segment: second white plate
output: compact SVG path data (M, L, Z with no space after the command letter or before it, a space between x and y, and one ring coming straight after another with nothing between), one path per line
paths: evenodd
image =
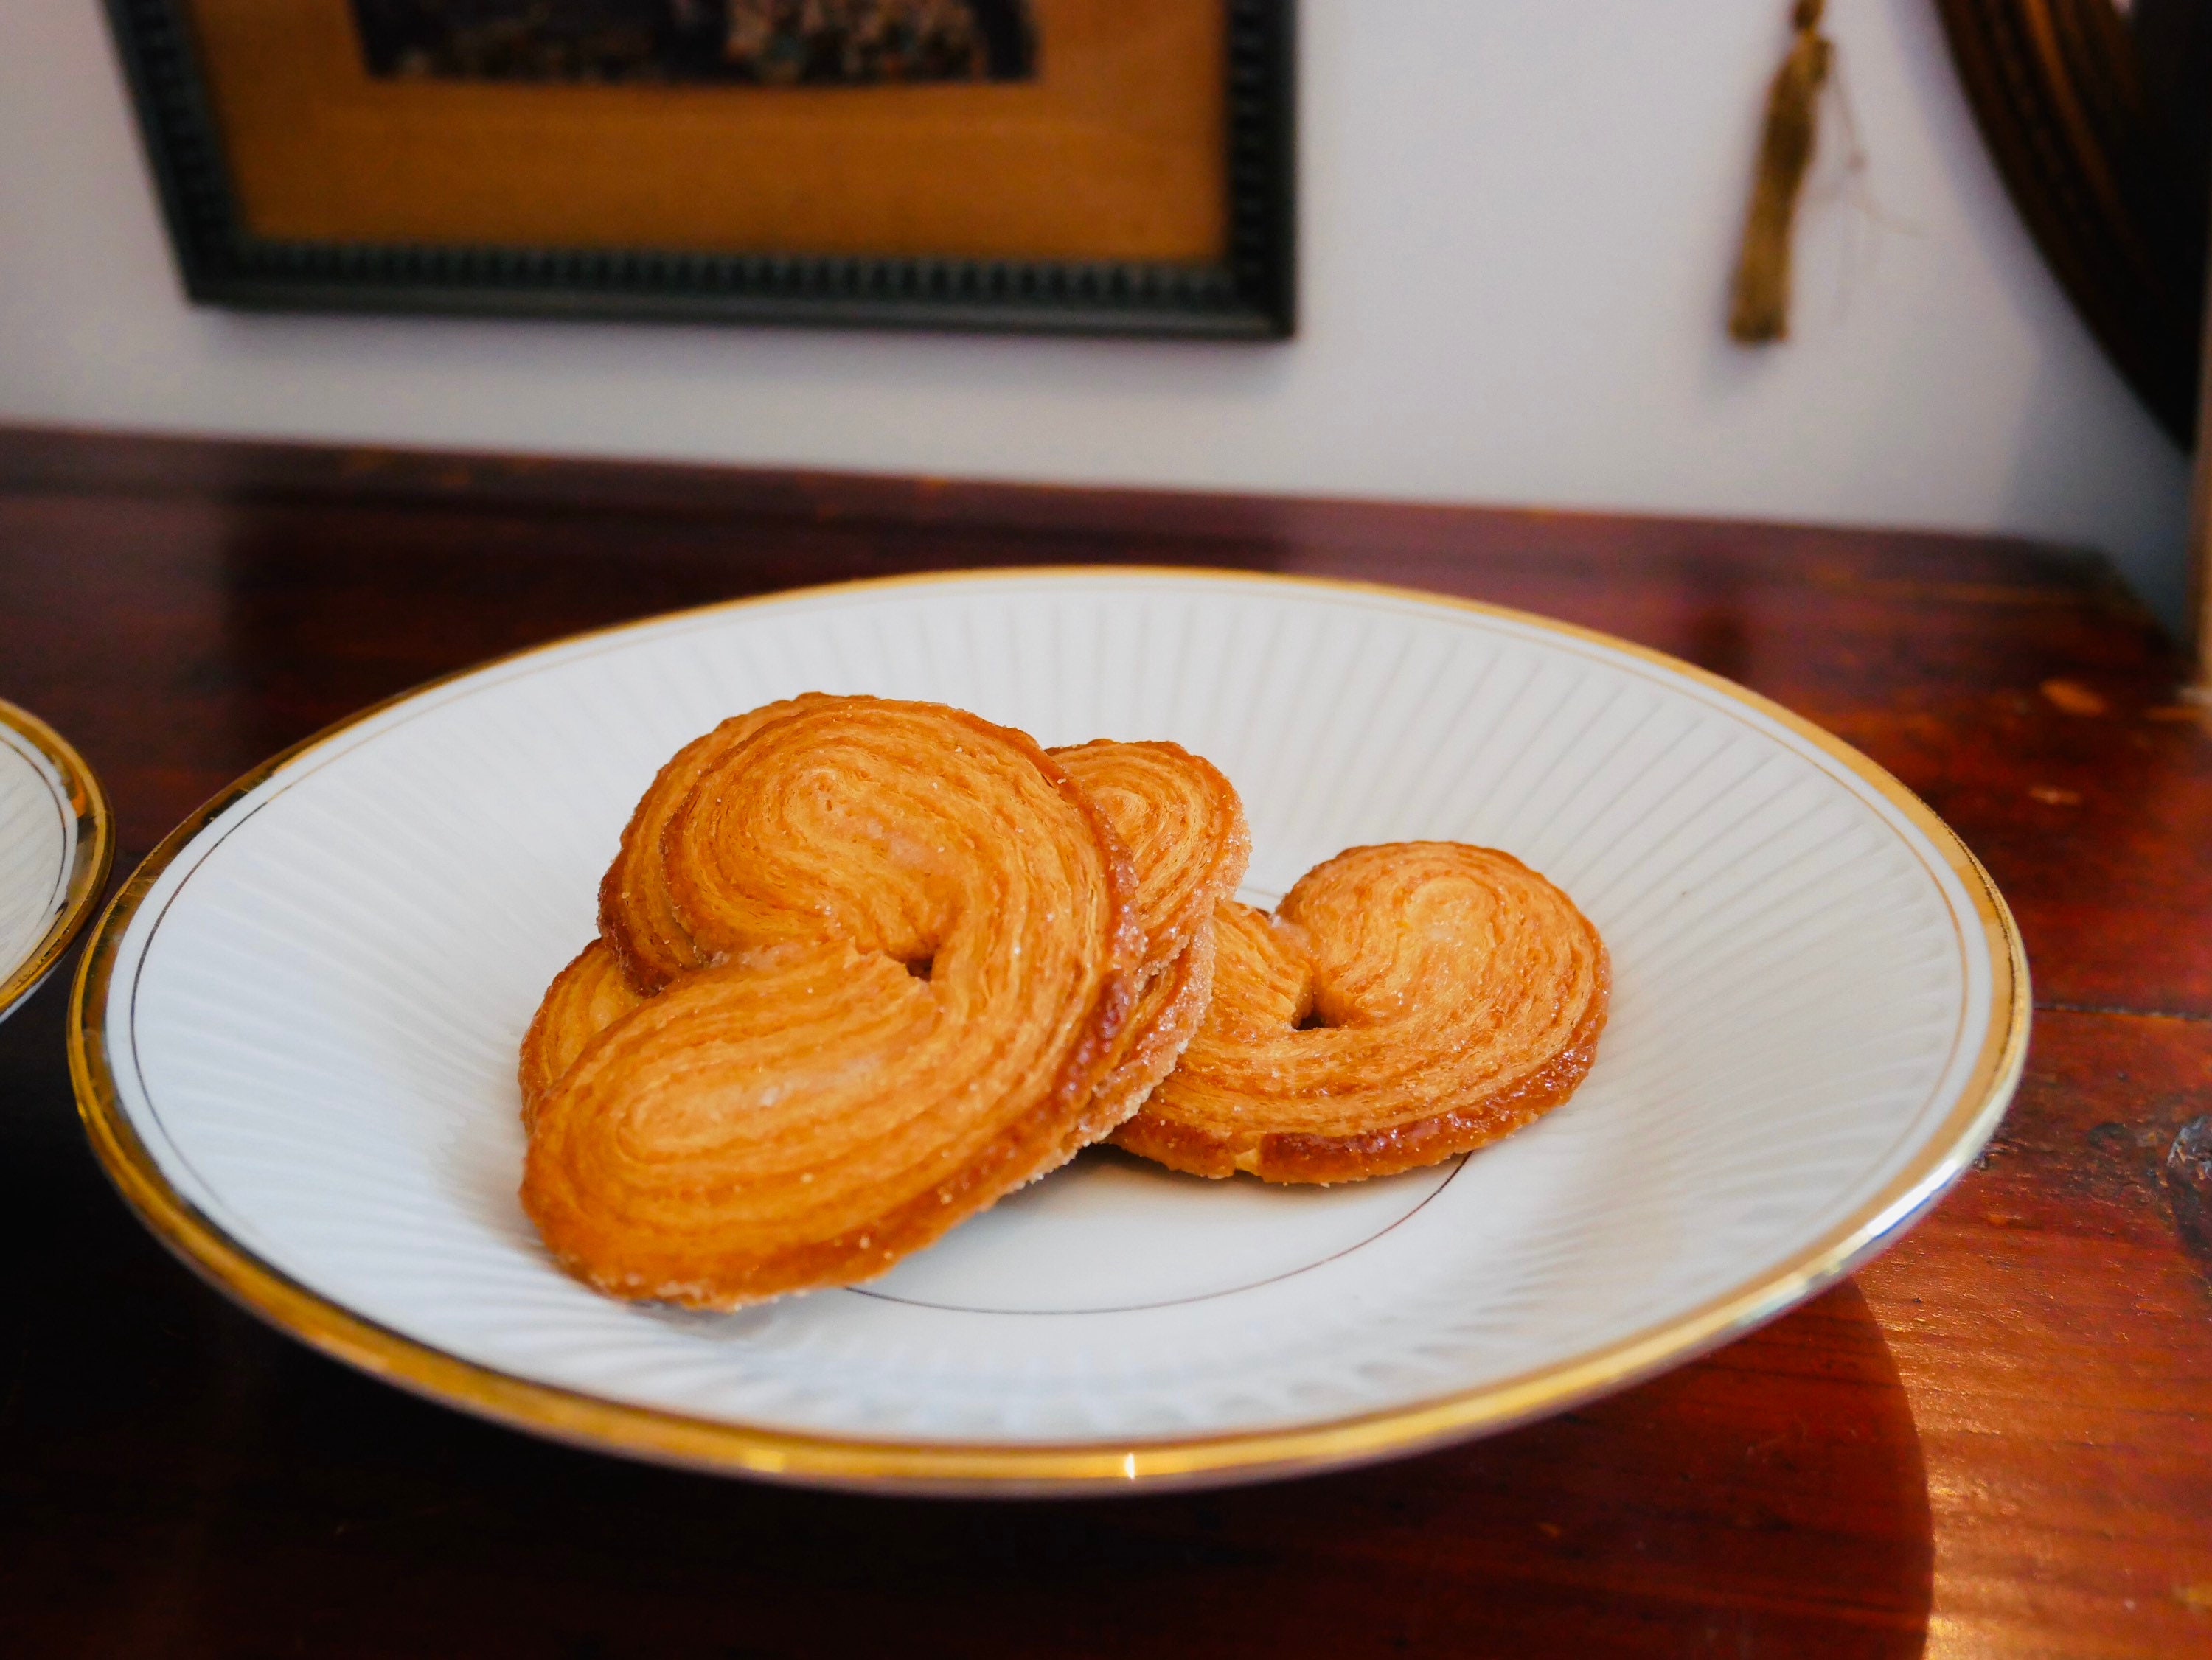
M47 724L13 704L0 701L0 1019L34 991L76 938L106 880L112 855L109 809L97 781L75 751Z

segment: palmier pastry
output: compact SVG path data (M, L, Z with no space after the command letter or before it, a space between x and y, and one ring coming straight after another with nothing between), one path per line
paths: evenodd
M1050 752L1097 804L1130 853L1137 875L1136 912L1146 939L1142 988L1111 1073L1100 1087L1101 1118L1115 1124L1138 1107L1167 1075L1196 1031L1211 996L1215 960L1213 912L1218 903L1233 894L1249 861L1250 839L1240 799L1228 780L1208 762L1170 742L1101 741Z
M1103 1133L1096 1098L1134 1001L1143 949L1127 856L1090 798L1025 736L939 706L813 697L768 712L714 750L693 750L680 800L653 800L672 777L665 769L624 836L629 880L611 879L621 926L655 906L641 961L678 966L660 989L592 1038L535 1106L521 1200L556 1259L592 1285L615 1294L720 1308L873 1275ZM658 859L635 845L641 823L659 821Z
M1589 1070L1607 1014L1609 969L1601 937L1559 889L1505 853L1452 843L1422 842L1354 848L1316 867L1297 883L1273 916L1231 901L1218 910L1214 993L1205 1020L1174 1071L1115 1138L1117 1144L1183 1172L1218 1178L1243 1170L1275 1182L1339 1182L1425 1166L1498 1139L1568 1098Z

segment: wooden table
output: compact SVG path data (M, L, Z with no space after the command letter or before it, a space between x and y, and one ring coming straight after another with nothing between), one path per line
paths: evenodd
M1505 1437L1362 1472L1221 1493L1024 1506L855 1499L694 1477L560 1449L421 1403L322 1359L233 1307L165 1255L106 1188L77 1132L62 1051L67 986L58 978L0 1030L0 1648L8 1654L623 1657L982 1656L2212 1656L2212 1185L2169 1165L2178 1132L2212 1113L2212 736L2175 688L2182 662L2093 560L2002 542L1688 522L999 488L127 440L0 431L0 692L56 724L105 778L118 810L123 870L199 800L280 745L423 677L588 625L796 584L954 565L1136 560L1341 573L1487 598L1611 630L1735 676L1842 733L1929 798L1996 873L2026 931L2039 1007L2026 1083L1990 1154L1926 1222L1850 1283L1716 1355L1603 1403Z

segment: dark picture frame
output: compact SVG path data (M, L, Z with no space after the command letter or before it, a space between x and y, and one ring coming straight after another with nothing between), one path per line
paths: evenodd
M1225 256L1208 261L708 251L663 246L544 245L484 242L312 239L256 234L242 215L186 0L105 0L187 295L196 302L240 309L461 314L1267 339L1289 336L1295 326L1294 0L1225 0Z

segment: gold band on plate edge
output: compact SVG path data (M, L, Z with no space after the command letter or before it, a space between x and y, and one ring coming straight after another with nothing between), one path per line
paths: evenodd
M16 705L0 700L0 724L21 735L58 769L69 792L69 806L74 815L71 861L63 907L27 959L0 978L0 1017L3 1017L39 985L83 928L109 875L114 853L112 810L97 779L72 746L45 722Z
M189 1265L251 1311L334 1358L437 1402L570 1444L689 1468L812 1485L914 1493L1066 1494L1258 1480L1375 1461L1504 1429L1618 1390L1727 1342L1802 1302L1862 1263L1935 1202L1992 1135L2022 1073L2030 1020L2028 969L2017 928L1993 881L1954 832L1896 778L1848 744L1773 701L1698 666L1608 634L1510 608L1379 583L1193 567L1101 566L958 570L829 584L733 600L579 633L439 676L349 716L252 768L188 817L137 868L104 912L76 975L69 1037L71 1075L87 1136L111 1180L159 1239ZM1959 879L1982 922L1991 962L1991 1009L1972 1070L1939 1130L1881 1191L1794 1258L1662 1325L1554 1366L1432 1400L1313 1425L1161 1440L1069 1445L880 1442L786 1432L629 1404L521 1378L461 1359L366 1319L301 1285L232 1239L167 1180L120 1107L107 1057L105 1008L119 942L155 881L206 824L288 764L390 708L470 675L587 639L659 627L670 621L849 592L958 581L1148 577L1342 591L1470 611L1595 644L1658 665L1759 712L1805 738L1869 784L1929 838Z

